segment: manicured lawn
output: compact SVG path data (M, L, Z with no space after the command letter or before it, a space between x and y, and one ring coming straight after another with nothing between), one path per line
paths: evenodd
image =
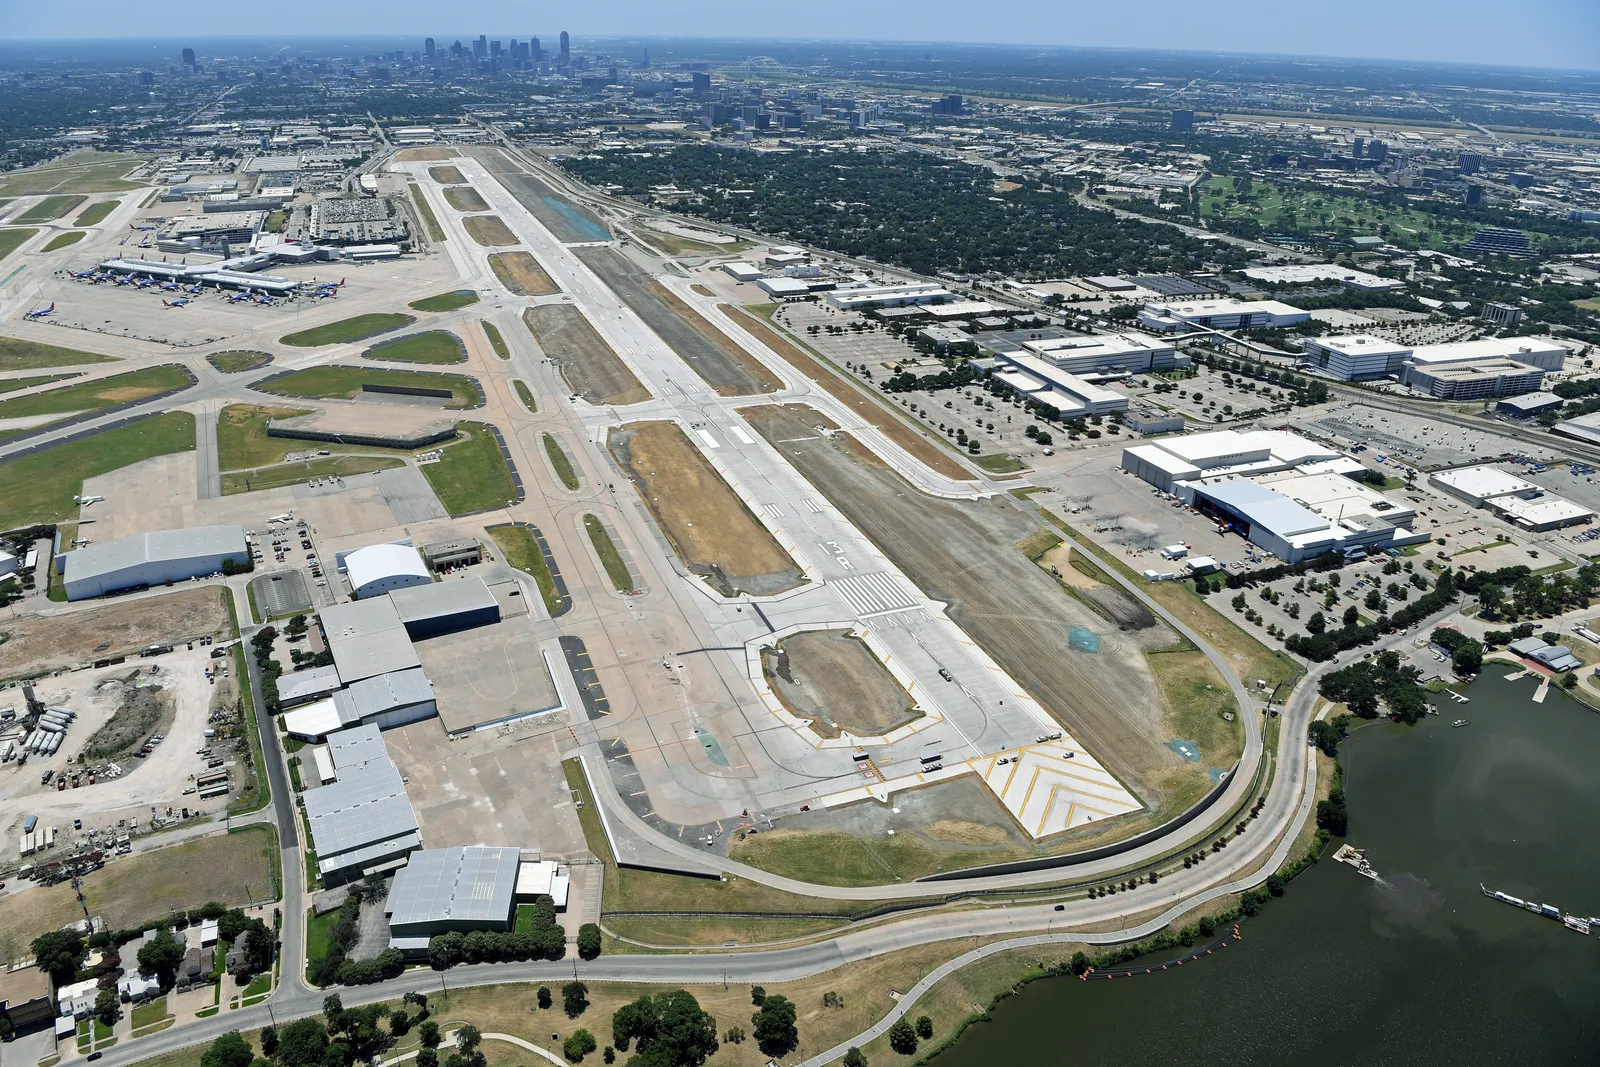
M81 492L83 480L151 457L195 449L196 443L195 418L188 412L172 412L106 431L18 459L0 463L0 529L12 529L38 522L52 522L68 518L75 512L72 497Z
M998 474L1014 472L1023 469L1023 465L1016 457L1002 453L997 453L973 457L973 462L986 471Z
M487 530L500 549L505 561L512 566L529 574L535 579L548 612L553 616L560 614L563 607L552 573L531 529L525 526L505 525Z
M249 371L269 364L273 358L268 353L245 350L237 350L218 353L208 356L208 361L220 371L231 374Z
M219 413L217 427L218 463L223 472L280 463L289 449L300 450L313 445L281 438L270 438L264 433L269 418L285 418L307 413L305 409L248 405L229 405Z
M414 317L401 313L369 313L290 334L280 339L283 344L295 347L313 347L358 341L403 327L415 321Z
M556 439L549 432L542 435L545 450L559 479L566 488L574 491L579 488L579 481L570 460Z
M41 251L48 252L71 246L82 240L85 235L82 231L70 231L59 234L53 238L42 247Z
M83 365L117 361L117 357L89 353L16 338L0 337L0 371L26 370L51 367Z
M22 244L37 234L38 230L30 228L9 228L0 230L0 258L3 258L16 250Z
M313 962L327 955L329 944L329 937L339 918L339 910L335 909L319 917L308 911L306 927L306 958L308 966Z
M11 379L0 379L0 393L13 392L37 386L64 379L68 375L42 375Z
M68 195L57 195L45 197L24 213L12 221L21 224L30 224L50 221L58 218L77 208L86 198L82 196Z
M583 521L592 543L613 586L618 590L624 592L634 592L635 588L629 570L600 519L592 514L586 514Z
M8 172L0 182L0 196L10 197L53 192L114 192L141 187L135 183L124 181L119 177L140 162L140 157L130 154L83 152L59 159L43 166Z
M454 394L445 407L460 408L471 407L481 402L481 395L476 385L469 379L460 375L392 370L340 365L330 365L304 370L269 382L262 388L273 393L310 399L353 398L361 394L363 384L449 390Z
M86 227L94 225L104 220L117 207L117 201L109 200L95 203L88 206L73 220L73 225L80 227Z
M503 337L497 327L487 322L482 322L481 325L491 347L499 358L509 361L510 355L509 350Z
M537 403L527 384L519 379L514 379L513 384L515 390L527 409L531 412L537 413Z
M473 290L459 290L411 302L408 306L416 310L428 312L440 312L454 310L479 302L479 295Z
M462 363L466 361L466 352L463 344L455 334L442 330L435 330L411 335L380 343L369 348L363 354L364 358L389 361L436 364Z
M254 470L227 473L222 476L222 490L224 495L295 485L315 479L337 476L342 477L388 469L404 465L404 459L377 455L323 457Z
M443 458L420 468L451 515L457 516L505 506L516 497L516 488L499 446L493 435L482 424L464 423L459 427L459 438L443 448Z
M137 400L188 384L189 380L182 368L171 365L162 365L0 402L0 419L101 410L125 402Z
M141 1029L159 1022L167 1017L167 1005L166 998L162 997L139 1006L134 1007L131 1013L131 1025L134 1030Z

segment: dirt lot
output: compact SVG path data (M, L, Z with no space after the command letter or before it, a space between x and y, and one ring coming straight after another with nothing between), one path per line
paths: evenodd
M220 588L204 588L138 599L129 599L52 617L24 614L0 619L0 678L23 679L136 650L150 644L206 635L222 638L230 633L229 615Z
M702 576L727 597L738 593L771 594L796 586L803 579L800 569L674 422L659 421L626 424L610 432L608 445L640 492L649 509L688 569Z
M510 246L519 243L517 238L499 217L494 215L479 215L465 217L462 222L468 233L478 244L491 247L502 246Z
M911 455L939 474L956 479L972 479L972 473L938 445L909 426L873 399L851 386L827 367L766 324L748 313L741 313L731 318L804 375L817 383L836 399L844 403Z
M528 252L495 253L489 256L489 263L496 276L507 289L516 295L529 296L542 296L557 293L559 289L533 256Z
M429 173L433 180L442 185L462 185L467 181L457 167L452 166L429 167ZM443 155L435 158L450 158L449 155Z
M489 206L477 191L469 187L449 188L443 190L443 194L448 203L457 210L464 212L481 212L489 210ZM435 168L452 170L455 168Z
M524 322L545 354L557 364L570 388L589 403L623 405L637 403L650 399L650 394L577 308L569 305L551 304L526 309L523 314Z
M647 272L611 248L589 247L575 249L576 254L639 315L642 320L723 397L773 392L780 386L773 374L656 282Z
M1124 631L1152 631L1153 648L1168 647L1172 642L1170 632L1164 627L1158 627L1156 617L1144 605L1104 579L1096 564L1073 554L1065 544L1058 544L1035 559L1038 565L1056 577L1068 592Z
M455 154L452 149L441 147L417 148L401 150L396 157L397 161L405 162L422 161L439 161L452 158Z
M275 885L267 854L273 843L266 827L252 827L233 833L218 834L110 861L106 866L82 879L90 914L102 916L110 929L122 928L169 914L176 908L192 908L214 900L233 906L272 897ZM10 961L27 954L32 938L82 916L69 883L0 895L0 954Z
M786 458L854 522L923 590L949 604L949 614L1108 767L1148 803L1152 774L1180 758L1165 747L1160 698L1149 667L1137 644L1064 592L1056 581L1014 546L1039 530L1005 498L968 503L942 500L920 494L847 433L821 439L812 428L827 421L808 406L774 406L741 412L770 441L783 440ZM1098 637L1098 653L1073 649L1067 634L1079 627Z
M858 736L879 736L921 716L913 708L913 701L860 639L853 637L848 630L805 631L782 640L775 648L763 651L764 671L775 692L793 714L811 720L816 731L826 737L840 737L841 727Z

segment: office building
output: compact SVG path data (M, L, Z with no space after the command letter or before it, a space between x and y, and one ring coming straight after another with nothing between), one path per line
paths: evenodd
M1456 342L1416 347L1409 361L1422 365L1453 363L1482 359L1504 358L1547 371L1562 370L1567 352L1565 347L1547 339L1521 336L1509 338L1484 338L1472 341Z
M1309 338L1304 343L1305 362L1343 381L1361 381L1379 379L1399 374L1412 349L1371 335L1360 334Z
M699 94L709 93L711 90L711 77L708 72L696 71L691 73L691 79L692 89L694 93Z
M1467 401L1512 396L1537 391L1542 387L1544 371L1510 359L1496 357L1465 362L1418 364L1408 360L1402 375L1402 383L1436 398Z
M570 66L571 61L570 44L570 39L568 31L562 30L559 35L559 55L558 62L560 66Z
M1170 129L1174 132L1188 132L1193 131L1195 115L1194 110L1174 110L1171 116Z
M383 905L388 920L391 946L407 951L426 952L428 938L449 932L504 931L512 930L521 852L517 848L474 845L415 851L409 855L405 866L397 871Z
M1138 314L1139 325L1156 332L1185 332L1200 329L1224 330L1285 328L1309 320L1310 313L1273 300L1249 301L1223 299L1170 304L1147 304Z
M997 366L990 380L1008 388L1026 400L1036 402L1050 409L1056 417L1067 420L1119 413L1128 410L1129 398L1123 394L1095 384L1061 369L1037 356L1023 353L1008 352L996 354Z
M181 51L181 59L182 65L187 72L192 73L196 70L197 65L196 54L193 48L186 48Z
M900 285L862 286L834 289L824 298L834 309L862 311L881 308L928 304L946 303L958 299L949 290L935 283L910 283Z
M963 97L959 94L948 94L932 102L930 110L932 114L941 115L958 115L963 114Z
M1524 315L1523 309L1514 305L1501 302L1487 302L1480 311L1480 321L1500 329L1513 329L1520 325Z
M243 529L237 526L215 526L175 530L156 531L85 547L65 554L61 559L64 587L69 602L140 587L157 585L220 573L226 565L246 566L250 559Z
M1461 251L1466 254L1491 255L1500 255L1519 259L1532 257L1534 253L1530 245L1527 235L1521 231L1501 228L1487 227L1479 230L1472 240L1463 245Z
M1108 334L1100 335L1022 341L1023 349L1065 372L1076 375L1144 373L1171 369L1189 362L1187 357L1179 357L1174 347L1167 343L1133 335Z
M1461 175L1470 175L1479 173L1482 167L1483 158L1480 153L1463 151L1458 153L1458 170Z

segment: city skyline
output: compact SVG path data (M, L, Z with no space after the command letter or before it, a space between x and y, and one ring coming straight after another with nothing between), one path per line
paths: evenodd
M1174 0L1152 0L1136 19L1083 4L1047 5L1030 0L1004 0L981 25L973 25L966 10L947 0L917 6L914 33L905 33L905 11L896 6L866 11L832 0L816 3L802 33L786 18L753 10L740 18L737 34L726 34L726 13L705 2L664 10L634 0L600 15L582 9L556 19L577 38L614 38L621 26L638 38L801 41L1105 48L1414 62L1471 63L1551 69L1599 70L1600 8L1570 0L1538 0L1519 6L1515 21L1505 20L1502 5L1472 0L1452 6L1448 21L1433 4L1353 0L1334 9L1287 9L1263 0L1234 0L1197 18L1193 9ZM165 40L169 33L146 33L137 13L93 0L70 0L47 10L17 10L9 18L9 41ZM372 21L360 12L327 11L300 0L287 0L281 25L293 25L298 16L315 17L315 34L289 34L284 37L372 36ZM404 0L386 11L388 36L443 36L437 10ZM448 21L458 26L500 26L504 32L529 19L499 3L458 4ZM191 40L261 36L259 30L245 29L232 12L196 11L187 26Z

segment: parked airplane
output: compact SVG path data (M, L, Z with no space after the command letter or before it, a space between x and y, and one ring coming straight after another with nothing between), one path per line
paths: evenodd
M172 282L161 283L160 288L164 291L177 291L182 288L178 283Z
M86 538L82 539L72 539L71 543L74 548L78 548L85 547L92 543L92 539Z
M204 292L204 288L203 284L198 284L189 288L185 291L193 295L198 295Z
M74 503L85 506L107 499L104 495L83 496L79 495L73 497Z
M243 292L226 294L226 299L234 303L250 300L250 294Z
M270 306L274 304L272 296L262 295L253 297L255 303Z
M181 298L174 301L168 301L163 299L163 305L167 308L181 308L186 306L191 300L185 298Z
M157 283L152 279L147 278L136 283L137 286L141 288L148 288L153 286Z
M90 269L83 272L69 272L70 276L76 279L90 279L96 277L94 269Z
M265 520L269 523L288 522L294 518L292 510L282 514L269 517Z
M31 320L39 319L52 314L55 309L55 303L53 302L46 308L40 309L27 313L26 319Z

